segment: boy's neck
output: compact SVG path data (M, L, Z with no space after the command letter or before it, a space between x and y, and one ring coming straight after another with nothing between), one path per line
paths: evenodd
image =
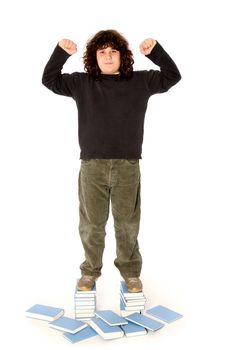
M101 74L106 75L116 75L120 74L119 70L118 72L112 73L107 73L101 72Z

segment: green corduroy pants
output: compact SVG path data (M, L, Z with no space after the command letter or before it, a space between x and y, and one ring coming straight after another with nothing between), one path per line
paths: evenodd
M141 272L142 262L142 258L139 249L138 239L140 220L140 168L139 159L90 159L81 161L79 176L79 231L85 254L85 260L80 267L82 275L92 275L98 277L100 276L103 263L103 254L105 246L105 237L106 233L105 228L109 215L110 200L114 224L116 243L116 256L114 263L123 277L139 277Z

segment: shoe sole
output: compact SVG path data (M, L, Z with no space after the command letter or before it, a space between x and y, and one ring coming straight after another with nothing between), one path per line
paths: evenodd
M81 291L90 291L94 288L92 287L88 287L90 288L86 287L79 287L78 285L77 289Z
M133 293L134 293L142 292L142 289L138 289L134 288L132 289L128 289L128 292Z
M80 286L77 287L78 291L81 290L83 292L89 292L93 289L94 283L93 286L89 287L84 287L86 286L78 287Z

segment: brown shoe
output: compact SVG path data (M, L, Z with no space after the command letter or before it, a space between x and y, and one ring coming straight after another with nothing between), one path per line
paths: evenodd
M83 275L79 280L78 284L77 286L78 290L85 291L91 291L93 289L95 282L97 278L94 276L87 275Z
M143 287L142 284L141 280L137 277L127 277L129 278L125 278L125 282L129 292L135 293L140 292L141 292Z

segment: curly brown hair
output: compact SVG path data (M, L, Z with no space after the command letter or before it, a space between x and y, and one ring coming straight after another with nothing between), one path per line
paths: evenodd
M119 51L120 53L120 58L121 62L120 67L120 76L128 78L132 76L133 68L134 61L132 52L129 48L128 42L120 33L115 30L109 29L111 30L102 30L97 33L88 41L86 46L86 50L83 57L84 63L84 70L96 79L101 79L101 72L97 62L96 55L96 51L99 49L105 49L106 47L110 47Z

